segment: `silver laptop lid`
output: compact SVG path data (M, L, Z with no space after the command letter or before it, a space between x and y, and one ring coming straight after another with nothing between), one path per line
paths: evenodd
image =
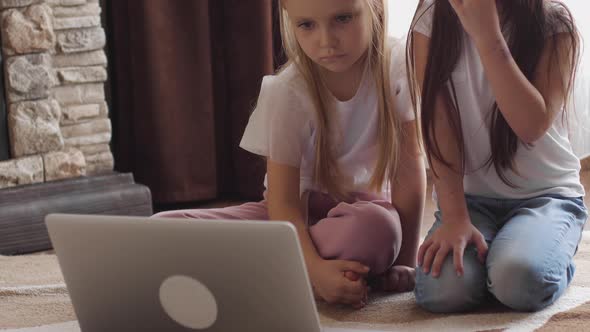
M203 221L172 219L159 219L106 216L63 215L56 214L47 216L46 221L82 332L103 331L320 331L318 317L295 228L291 224L282 222L230 221Z

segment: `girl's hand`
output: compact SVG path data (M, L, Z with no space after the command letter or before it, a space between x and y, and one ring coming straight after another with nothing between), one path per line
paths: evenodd
M503 38L500 26L500 22L496 4L496 0L448 0L451 5L458 16L464 29L473 39L477 45L495 43L499 37Z
M381 289L385 291L396 292L408 292L413 290L415 286L415 269L407 266L397 265L392 267L382 276L380 281L381 285Z
M318 261L311 266L309 266L309 270L311 281L316 297L318 296L323 300L331 304L347 304L357 308L361 308L366 304L368 292L365 277L370 269L357 262L352 261L334 260L322 260Z
M461 222L449 223L443 223L420 247L418 253L418 265L422 267L424 273L428 273L432 270L432 276L436 278L440 275L441 267L449 252L453 250L453 261L458 276L462 276L464 272L463 265L463 256L465 248L468 244L474 244L477 249L479 258L483 265L485 261L485 256L488 249L487 244L482 234L467 219Z

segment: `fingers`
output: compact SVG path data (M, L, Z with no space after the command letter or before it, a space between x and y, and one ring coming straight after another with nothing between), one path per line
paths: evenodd
M362 297L366 291L366 286L362 280L352 282L354 281L345 280L340 288L340 293L347 296L358 297ZM360 301L360 298L356 298L359 299Z
M439 275L440 277L440 272L443 264L451 248L447 245L442 245L438 250L434 259L434 261L432 265L432 276L436 279Z
M434 259L435 255L438 251L440 247L440 243L432 243L434 244L430 245L426 252L424 256L424 259L422 267L424 273L428 274L429 273L431 269L431 265Z
M454 246L453 251L453 260L456 272L459 277L463 276L464 272L464 268L463 259L465 248L465 244L466 243L462 242Z
M486 241L482 234L479 232L476 233L478 234L474 234L474 243L477 249L478 253L478 258L482 264L485 263L486 256L488 251L488 246Z
M340 270L343 272L348 272L348 271L356 273L362 275L367 275L370 270L370 268L360 263L353 261L338 261L338 265Z
M361 300L361 301L357 303L353 303L352 306L355 309L360 309L364 307L368 302L368 298L369 288L365 286L365 290L364 295Z
M346 271L345 273L344 271L344 275L348 280L352 281L356 281L360 279L361 277L360 275L354 272L350 271Z
M425 241L419 248L417 256L418 264L418 266L422 266L424 261L424 256L429 247L431 246L433 242L431 238L426 240Z
M367 288L364 282L361 280L353 282L351 281L345 280L340 289L339 302L344 304L348 304L355 305L366 301L367 295Z
M332 286L327 289L327 293L321 294L325 301L331 304L343 304L350 305L356 308L360 308L364 306L366 302L368 292L365 278L363 277L368 273L369 268L355 261L350 261L341 260L337 261L329 261L336 269L336 271L340 271L340 278L333 279Z

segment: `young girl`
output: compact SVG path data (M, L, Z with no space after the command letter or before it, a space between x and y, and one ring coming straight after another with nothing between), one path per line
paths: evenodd
M420 89L422 131L426 149L433 172L439 210L435 215L436 221L419 250L415 294L419 305L432 312L454 312L474 309L492 296L514 310L535 311L551 305L562 294L573 278L574 266L572 261L588 214L582 199L585 193L579 178L580 163L571 149L563 111L575 70L578 52L578 35L569 10L558 1L532 0L425 0L417 14L408 48L411 54L412 84Z
M159 213L157 217L181 217L205 219L289 220L297 228L310 278L316 296L331 303L342 303L360 307L367 299L367 277L375 276L385 290L408 291L413 289L418 236L425 194L425 175L404 70L403 46L397 47L396 64L390 66L390 46L386 45L385 10L383 0L282 0L281 31L289 61L278 74L264 78L256 109L252 114L241 143L242 148L267 158L266 201L222 209Z

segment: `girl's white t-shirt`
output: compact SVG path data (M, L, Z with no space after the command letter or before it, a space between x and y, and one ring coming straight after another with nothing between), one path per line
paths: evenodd
M495 198L524 199L549 194L560 195L566 197L580 197L585 195L584 189L580 182L580 161L573 152L568 135L568 130L562 110L556 117L554 122L545 135L530 147L520 143L515 158L515 163L519 174L509 170L505 173L507 177L516 187L508 186L502 181L493 167L484 166L491 155L490 129L492 108L495 102L495 98L491 86L487 80L476 46L468 34L464 31L463 42L463 51L452 75L461 114L461 122L465 146L466 172L464 179L464 189L466 194ZM413 30L430 38L434 11L433 0L425 0L423 6L419 11ZM564 31L556 27L557 32Z
M276 75L270 75L263 78L261 89L256 108L251 115L240 145L243 149L268 158L273 162L299 168L300 172L300 193L307 191L319 191L320 187L313 181L313 175L315 156L315 134L316 130L314 105L304 79L296 65L292 64ZM377 129L378 122L377 95L374 79L369 71L365 70L355 96L347 101L339 101L334 98L334 120L338 122L332 141L335 146L336 161L351 187L350 191L367 192L377 159ZM392 55L390 75L394 102L394 110L403 122L414 120L405 71L405 47L402 42L392 39ZM385 184L382 194L390 190Z

